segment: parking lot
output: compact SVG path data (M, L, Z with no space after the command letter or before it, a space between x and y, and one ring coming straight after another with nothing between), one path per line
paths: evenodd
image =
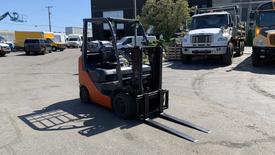
M34 56L28 56L20 52L12 53L0 58L0 135L0 154L112 154L218 154L275 154L275 72L274 65L268 65L258 68L253 68L250 61L251 48L246 48L243 56L234 59L233 65L225 67L217 63L215 59L196 59L193 63L184 65L180 62L165 62L163 72L163 87L170 90L170 107L167 113L200 125L211 130L212 134L206 134L168 122L161 122L198 139L199 143L193 143L136 121L128 121L122 120L116 116L111 111L96 105L84 105L80 103L79 96L77 64L80 53L80 49L68 49L63 52L55 52L51 54Z

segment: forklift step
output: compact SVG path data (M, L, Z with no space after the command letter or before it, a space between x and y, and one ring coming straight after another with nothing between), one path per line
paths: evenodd
M144 122L149 125L164 131L172 134L185 139L192 142L197 143L198 141L198 140L184 133L178 131L172 128L162 124L153 120L148 118L149 119L145 119Z
M161 115L160 113L160 118L162 118L166 120L171 121L175 123L183 125L197 130L205 133L211 133L211 131L202 127L199 126L190 122L183 120L167 114L163 113Z

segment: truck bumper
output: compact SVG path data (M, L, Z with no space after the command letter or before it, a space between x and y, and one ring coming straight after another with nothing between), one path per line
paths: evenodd
M214 47L183 47L182 52L183 54L188 55L221 55L225 54L227 50L227 46L216 46Z
M255 55L259 56L260 59L267 59L265 60L271 59L275 59L275 47L257 47L253 46L253 54L257 54Z

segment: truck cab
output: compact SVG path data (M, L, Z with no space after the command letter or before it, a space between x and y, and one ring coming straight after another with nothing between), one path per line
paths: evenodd
M191 61L192 57L201 55L206 56L220 56L224 64L228 65L232 65L232 58L234 53L241 55L243 54L244 48L245 31L241 31L241 34L238 30L239 22L236 16L233 18L233 14L228 11L219 10L215 11L205 10L204 12L195 14L192 18L192 22L190 30L184 37L182 40L182 60L184 64Z
M252 65L255 67L259 66L264 62L275 60L275 9L274 5L275 6L274 2L269 2L259 6L254 14L252 14L251 18L255 19L256 23L255 32L255 36L253 40Z

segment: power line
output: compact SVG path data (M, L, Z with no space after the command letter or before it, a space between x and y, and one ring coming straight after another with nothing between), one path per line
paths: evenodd
M1 24L12 25L24 26L35 27L48 27L48 25L44 25L34 24L22 24L16 23L2 22L1 20ZM61 28L65 28L65 26L63 26L51 25L52 27Z

